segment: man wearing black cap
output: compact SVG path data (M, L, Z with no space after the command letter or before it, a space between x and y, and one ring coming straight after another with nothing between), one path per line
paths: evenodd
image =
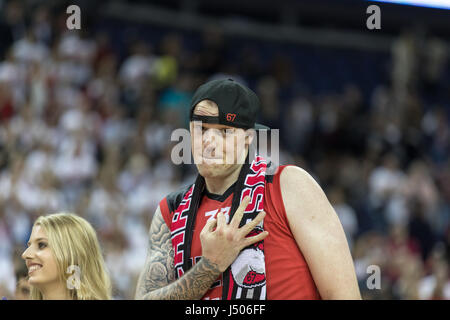
M137 285L136 298L145 299L361 299L352 260L341 223L321 188L308 173L297 166L278 166L272 175L268 173L270 165L263 157L249 152L254 136L254 130L269 129L255 123L260 102L255 93L248 88L230 79L211 81L199 87L193 97L191 105L190 126L193 158L199 173L194 183L170 194L161 201L154 215L149 233L149 245L147 259Z

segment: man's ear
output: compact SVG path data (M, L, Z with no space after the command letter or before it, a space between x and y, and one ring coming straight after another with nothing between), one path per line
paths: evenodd
M250 146L251 145L253 141L256 136L256 131L252 128L250 129L245 130L245 144L246 146Z

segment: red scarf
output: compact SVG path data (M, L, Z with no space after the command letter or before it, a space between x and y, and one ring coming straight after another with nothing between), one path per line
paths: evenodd
M266 299L266 284L264 250L264 240L243 249L233 263L222 275L224 282L222 294L222 299L243 299L262 300ZM194 184L189 188L175 212L172 219L171 232L172 244L175 252L174 263L176 278L180 277L192 267L190 256L193 228L196 216L205 187L205 179L199 174ZM248 165L248 156L246 162L242 167L235 187L230 214L230 221L241 202L246 196L250 196L251 200L245 211L240 223L240 227L253 219L263 208L265 185L265 177L267 165L266 160L257 155L252 163ZM248 236L252 236L264 232L262 223L253 229Z

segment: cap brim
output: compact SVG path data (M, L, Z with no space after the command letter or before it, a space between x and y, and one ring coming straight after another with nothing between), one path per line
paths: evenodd
M270 127L266 126L261 124L255 123L254 129L257 130L270 130Z

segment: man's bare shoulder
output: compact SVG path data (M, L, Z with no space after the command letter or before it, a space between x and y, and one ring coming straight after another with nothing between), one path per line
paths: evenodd
M284 168L280 174L280 186L282 190L287 191L289 190L297 192L313 192L321 190L320 186L312 176L312 175L302 168L294 165L289 165Z
M280 186L283 202L285 206L288 218L294 213L299 218L300 212L304 218L313 214L318 214L322 212L330 212L330 205L327 198L319 184L312 176L312 175L302 168L297 166L288 166L280 173ZM318 210L310 211L313 208Z

